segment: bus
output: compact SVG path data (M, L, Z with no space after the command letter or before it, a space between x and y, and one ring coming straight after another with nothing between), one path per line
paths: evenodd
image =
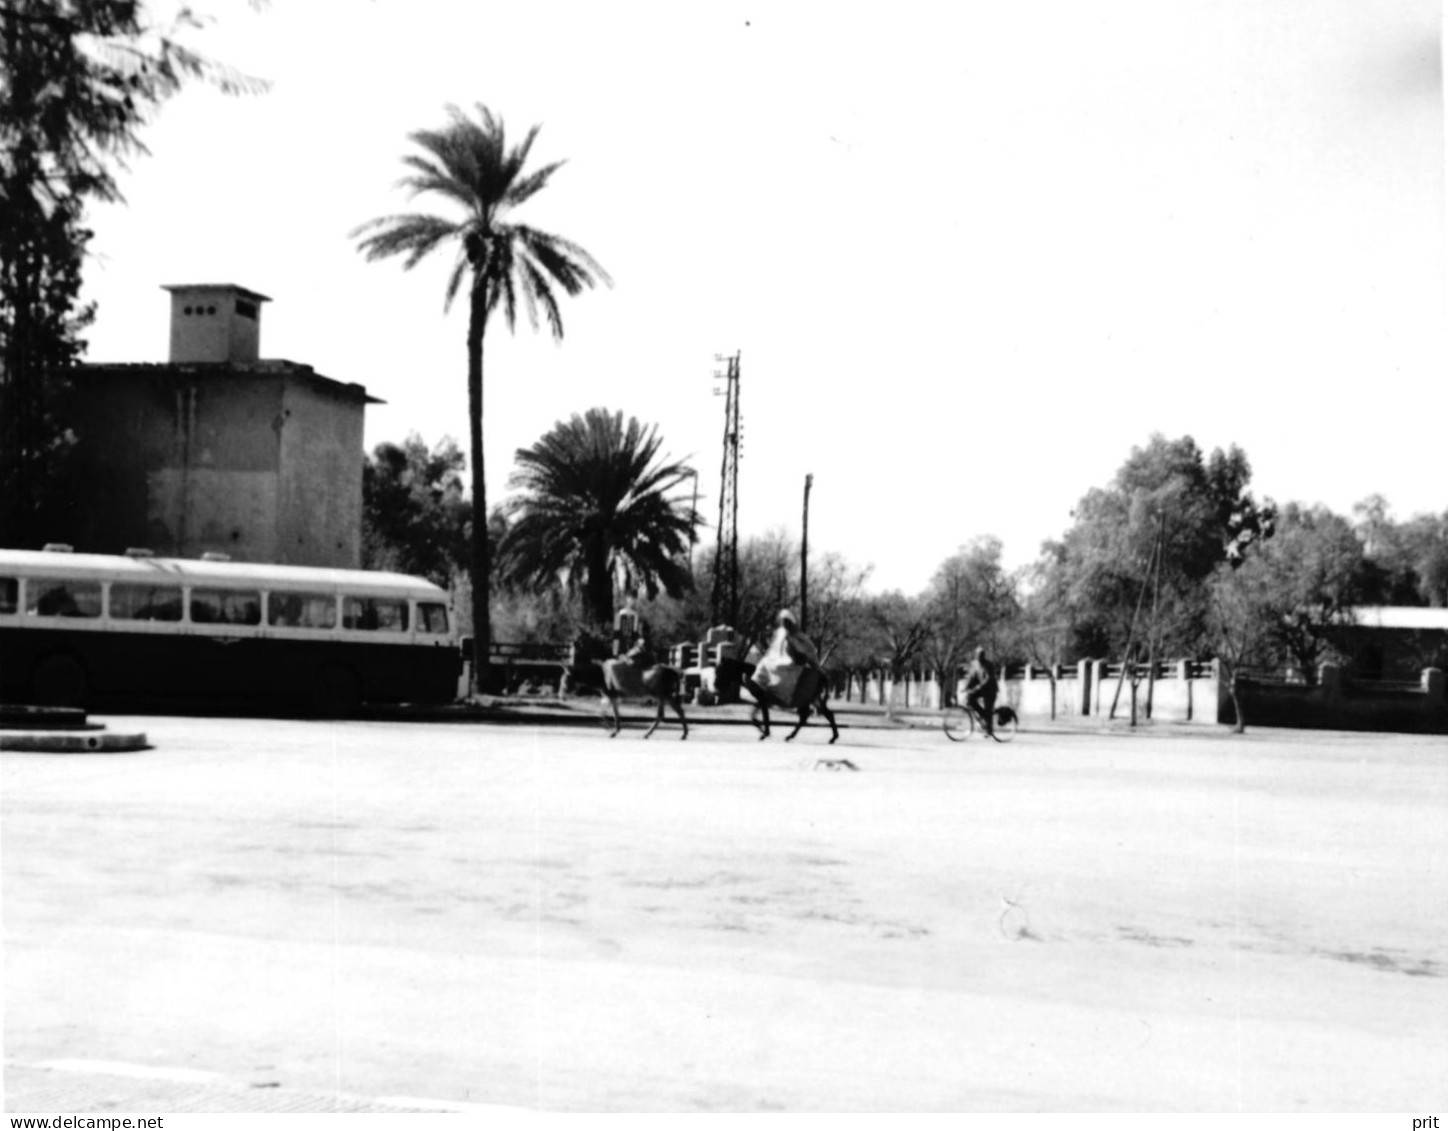
M444 590L426 580L394 573L232 562L217 554L190 559L156 557L142 550L120 555L76 553L61 545L39 551L0 549L0 701L48 706L127 705L149 701L202 700L306 707L330 718L348 715L364 703L445 703L457 699L463 658Z

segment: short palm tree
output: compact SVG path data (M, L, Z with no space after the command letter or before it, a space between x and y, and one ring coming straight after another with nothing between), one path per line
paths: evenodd
M503 575L516 585L538 589L562 583L582 595L585 616L595 627L608 629L613 619L615 591L642 587L651 598L660 590L677 597L691 586L691 574L685 559L699 518L688 501L668 495L695 472L684 463L658 459L661 442L655 427L646 428L635 419L597 407L558 424L530 448L518 450L509 486L519 493L505 506L511 522L499 549Z
M473 513L470 562L475 647L474 686L489 653L490 635L488 608L491 568L487 535L483 431L483 344L489 318L500 306L511 331L520 300L536 330L541 307L555 340L563 337L563 329L555 287L573 296L599 282L610 283L607 273L586 251L566 239L511 221L511 211L545 188L561 161L525 173L528 156L540 127L534 125L519 144L508 147L502 119L479 104L477 121L449 106L450 123L440 130L420 130L408 136L423 152L403 157L411 172L398 183L413 197L430 194L452 204L453 216L412 213L380 217L352 231L368 261L402 255L407 270L441 246L457 244L457 259L446 290L445 309L451 306L465 280L468 284L469 314L467 343L470 449Z

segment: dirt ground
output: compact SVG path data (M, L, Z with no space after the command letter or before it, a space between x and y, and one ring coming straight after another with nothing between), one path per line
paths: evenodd
M948 743L938 731L849 728L834 748L813 728L791 744L758 742L746 727L697 725L686 743L669 729L648 740L575 727L151 718L115 721L147 732L155 748L125 755L0 754L6 1109L35 1112L37 1079L71 1111L98 1110L95 1072L215 1082L241 1110L274 1094L431 1098L441 1104L589 1111L1110 1111L1443 1112L1448 1106L1448 758L1443 739L1282 731L1034 729L1009 746ZM823 756L850 758L859 772L815 768Z

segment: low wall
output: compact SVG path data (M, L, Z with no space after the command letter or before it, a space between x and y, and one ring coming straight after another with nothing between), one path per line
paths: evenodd
M1001 679L997 703L1011 706L1024 721L1110 716L1122 666L1098 661L1083 661L1076 665L1047 667L1034 664L1008 668ZM1222 692L1215 665L1184 662L1157 665L1156 676L1150 683L1151 712L1147 714L1148 682L1144 666L1139 666L1135 690L1138 718L1211 724L1220 722ZM894 681L889 675L878 671L863 677L856 675L836 684L836 698L882 706L892 704L899 709L938 709L944 698L939 681L932 673L911 672ZM1133 687L1129 676L1122 686L1114 717L1130 718ZM959 703L964 693L963 685L956 685L954 699Z
M1337 665L1322 665L1317 685L1240 679L1236 688L1248 726L1274 726L1299 728L1448 734L1448 694L1442 669L1426 669L1417 683L1351 680ZM1223 722L1234 723L1237 717L1230 700L1226 701Z
M1138 665L1123 678L1123 665L1093 660L1090 717L1131 719L1134 698L1137 719L1217 725L1222 720L1222 708L1225 692L1216 662L1173 661L1156 664L1154 673L1145 665Z
M1093 676L1092 665L1088 662L1071 667L1058 665L1052 669L1028 664L1015 678L1009 670L998 697L998 703L1010 705L1022 719L1044 719L1082 717L1090 711L1090 692Z

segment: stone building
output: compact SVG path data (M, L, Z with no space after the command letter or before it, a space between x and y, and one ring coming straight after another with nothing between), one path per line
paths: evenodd
M259 358L261 311L268 297L231 284L167 286L172 298L169 362L83 365L76 376L74 482L80 484L64 525L54 536L81 551L115 553L139 546L164 556L195 557L221 551L236 560L350 568L360 567L364 410L374 399L359 385L323 377L306 364Z

